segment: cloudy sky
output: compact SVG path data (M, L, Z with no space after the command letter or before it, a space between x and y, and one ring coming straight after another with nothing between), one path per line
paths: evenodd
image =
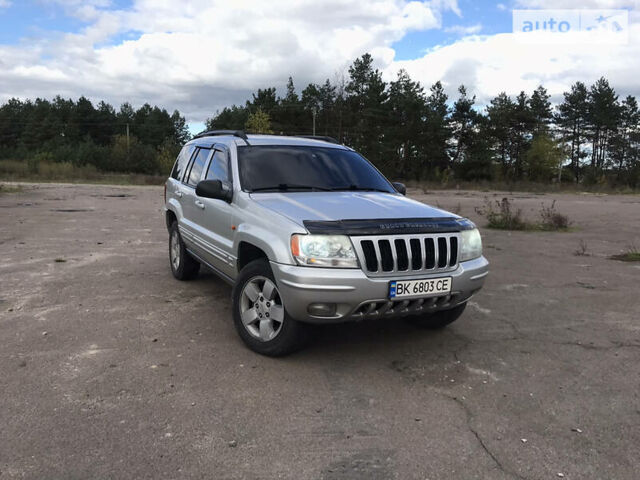
M181 111L196 131L218 108L243 101L258 87L275 86L282 90L290 74L298 87L344 74L353 59L369 51L387 79L394 79L399 67L407 70L413 78L427 86L440 79L452 96L461 82L483 102L502 91L515 95L521 90L531 91L542 82L557 99L576 79L590 83L604 74L621 94L640 95L640 0L502 0L432 0L428 1L372 0L0 0L0 103L11 97L25 98L84 95L94 100L104 99L117 106L126 100L137 106L146 102ZM629 22L625 41L611 44L579 40L559 43L517 40L513 35L512 10L541 8L590 9L627 9Z

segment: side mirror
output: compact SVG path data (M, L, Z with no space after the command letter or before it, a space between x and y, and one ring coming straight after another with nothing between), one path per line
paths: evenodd
M232 189L229 184L220 180L203 180L197 184L195 192L197 196L207 198L223 200L227 202L231 202L232 196Z
M400 182L393 182L392 184L394 188L395 188L397 192L403 195L406 195L406 185Z

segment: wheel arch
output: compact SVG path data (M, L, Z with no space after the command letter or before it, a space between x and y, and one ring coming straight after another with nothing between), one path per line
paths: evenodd
M261 248L255 245L252 242L245 240L239 242L238 247L238 258L236 264L238 273L248 264L252 261L259 259L264 259L268 261L270 260L266 252Z
M166 227L168 231L173 223L173 222L177 221L177 216L172 209L167 209L165 215Z

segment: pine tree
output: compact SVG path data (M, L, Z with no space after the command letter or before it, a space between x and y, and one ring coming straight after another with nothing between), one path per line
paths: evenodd
M532 95L529 103L532 120L532 135L535 136L539 134L547 134L549 130L549 125L553 118L553 114L550 100L550 96L545 88L540 85L535 90Z
M388 103L389 113L389 125L385 139L390 160L395 160L393 164L394 174L401 178L414 178L419 179L422 172L420 162L424 155L423 145L425 105L426 100L423 87L417 82L413 82L405 70L400 70L395 81L390 82Z
M592 147L591 160L591 172L594 176L602 172L609 157L611 145L610 143L620 120L621 109L618 101L618 97L614 90L609 84L607 80L603 77L598 80L590 89L588 95L587 101L588 109L588 125Z
M577 82L571 86L570 92L564 92L564 102L558 106L556 120L560 128L560 134L564 141L568 142L571 167L576 182L580 182L581 166L582 159L586 157L587 153L583 147L585 143L587 132L586 132L588 117L588 106L587 102L588 92L585 83Z
M431 86L430 91L425 103L426 113L424 143L424 149L426 153L427 167L430 172L437 171L441 173L450 167L450 158L448 152L448 145L451 134L451 129L449 119L448 97L444 91L443 85L439 81Z

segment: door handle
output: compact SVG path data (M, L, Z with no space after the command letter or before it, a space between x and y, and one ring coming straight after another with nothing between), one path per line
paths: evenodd
M202 209L206 208L205 207L204 203L198 200L196 200L195 203L195 205Z
M176 189L175 194L178 198L182 198L183 196L183 195L182 191L178 190L177 191Z

